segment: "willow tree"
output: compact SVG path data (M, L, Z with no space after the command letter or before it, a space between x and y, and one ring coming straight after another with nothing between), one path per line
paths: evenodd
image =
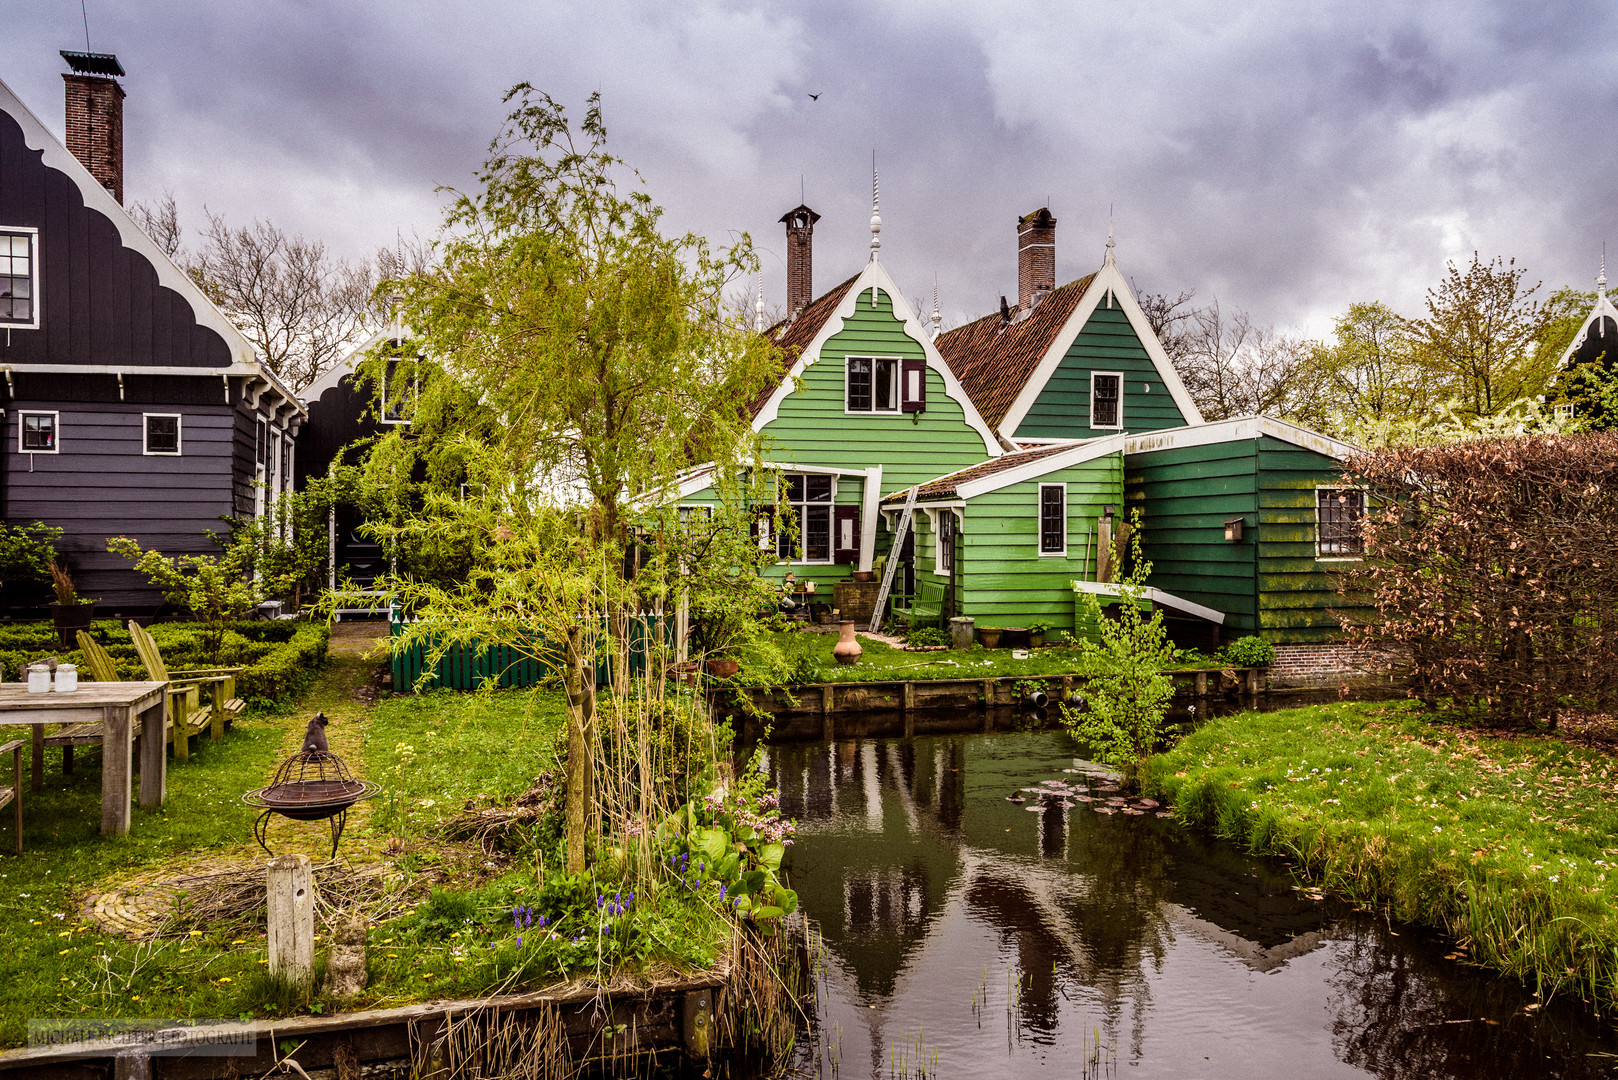
M721 251L694 234L668 236L639 176L608 152L599 96L593 96L577 130L551 97L522 83L505 97L512 109L471 191L454 192L434 268L383 284L411 336L407 356L377 354L365 364L385 410L409 421L372 448L373 482L394 487L402 513L379 530L385 538L465 548L471 568L458 579L435 581L400 572L388 584L417 617L415 634L445 643L506 644L566 672L569 706L567 831L569 869L583 869L589 831L596 657L625 658L629 613L676 586L681 558L644 559L644 550L670 546L647 535L667 521L681 475L698 464L713 463L717 476L734 476L756 446L745 405L776 372L767 344L728 311L724 290L756 267L748 239Z

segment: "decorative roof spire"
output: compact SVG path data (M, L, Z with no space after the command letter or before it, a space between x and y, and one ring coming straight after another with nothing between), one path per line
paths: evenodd
M1109 229L1108 238L1106 243L1105 262L1106 265L1114 265L1115 261L1114 254L1115 244L1113 222L1113 212L1111 204L1109 204Z
M873 153L873 209L870 221L871 241L871 262L878 262L881 245L880 234L882 223L879 212L879 178L875 163L875 158Z
M1605 296L1606 292L1607 280L1605 272L1605 245L1603 245L1603 251L1601 262L1600 272L1596 279L1598 297Z
M932 338L936 340L941 331L941 315L938 296L938 282L936 272L933 297L933 308L931 317L932 327Z
M758 277L757 296L755 307L754 330L761 333L766 329L765 318L764 284L762 271Z

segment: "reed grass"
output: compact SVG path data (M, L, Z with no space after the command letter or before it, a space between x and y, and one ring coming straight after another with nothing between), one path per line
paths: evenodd
M1309 878L1393 919L1426 925L1453 936L1468 959L1521 979L1543 994L1576 993L1606 1013L1618 1006L1618 766L1608 755L1551 737L1500 737L1431 722L1410 703L1344 704L1245 714L1209 722L1167 753L1150 759L1142 775L1145 788L1168 799L1185 824L1236 841L1256 853L1289 857Z

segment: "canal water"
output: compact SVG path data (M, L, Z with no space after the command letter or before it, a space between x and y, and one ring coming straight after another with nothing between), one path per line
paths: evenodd
M791 1075L797 1078L1108 1076L1135 1078L1533 1078L1618 1076L1618 1040L1577 1001L1538 1001L1530 990L1454 959L1452 944L1417 928L1387 923L1300 886L1282 861L1251 859L1228 845L1195 838L1154 807L1128 814L1064 733L1047 731L854 740L762 747L785 814L801 823L787 865L812 931L817 932L815 1005Z

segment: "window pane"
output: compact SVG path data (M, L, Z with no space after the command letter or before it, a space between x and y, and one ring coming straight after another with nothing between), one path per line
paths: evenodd
M179 418L170 416L151 416L146 418L146 448L149 453L178 453L180 448L179 442L180 428Z
M897 362L891 358L875 360L874 391L874 399L873 410L878 411L894 411L899 407L896 399L897 379Z
M864 359L850 359L847 363L846 386L848 411L870 411L872 407L871 370L871 361Z
M1103 427L1117 426L1119 422L1120 375L1093 375L1092 426Z
M1063 552L1066 547L1066 522L1065 493L1061 487L1041 487L1041 552Z
M1319 551L1321 555L1354 556L1362 554L1364 547L1362 529L1364 510L1363 492L1351 489L1319 489L1317 493Z
M802 478L805 501L830 501L832 497L832 477L825 475L810 475Z
M802 516L804 537L804 556L807 561L826 561L831 559L831 506L812 506L806 508Z
M793 475L785 478L785 486L784 499L789 502L802 502L804 497L804 477L800 475Z
M23 448L29 450L55 450L55 417L36 414L23 414Z

